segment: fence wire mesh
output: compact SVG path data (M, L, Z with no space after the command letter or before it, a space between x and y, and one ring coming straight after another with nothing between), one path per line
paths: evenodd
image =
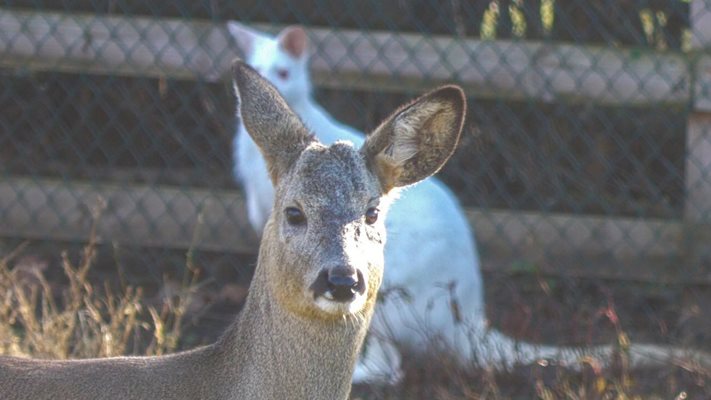
M604 326L597 312L614 301L639 338L708 346L707 285L711 271L711 98L710 83L711 3L707 1L602 0L394 1L261 1L5 0L0 3L0 234L5 253L22 240L32 240L41 256L53 260L57 250L85 241L97 209L101 209L97 224L107 276L117 263L134 279L161 283L167 273L179 276L187 249L214 280L247 282L259 241L245 218L244 203L233 174L232 142L235 132L235 104L229 78L229 62L242 53L225 25L231 19L272 34L292 24L305 25L311 45L311 67L316 99L338 120L366 133L406 99L444 82L463 85L470 103L462 144L439 177L455 192L475 229L492 325L529 340L589 341L590 331ZM609 325L600 335L615 333Z

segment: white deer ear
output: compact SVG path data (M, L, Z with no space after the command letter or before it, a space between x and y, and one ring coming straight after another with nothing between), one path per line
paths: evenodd
M450 157L457 145L463 126L466 108L466 98L462 89L456 86L444 86L420 97L399 109L384 121L366 140L361 149L371 170L379 177L384 194L394 188L413 184L437 172Z
M303 27L296 25L288 27L281 31L277 38L280 48L281 48L294 58L299 59L306 55L308 46L308 37Z
M257 145L267 164L272 182L276 185L279 179L292 165L303 151L307 147L316 140L293 111L275 88L256 71L240 60L236 60L232 66L234 81L241 120L248 133Z
M242 52L244 57L250 57L258 45L258 41L271 39L266 35L245 25L235 21L227 21L227 27L229 32L234 39L237 45Z

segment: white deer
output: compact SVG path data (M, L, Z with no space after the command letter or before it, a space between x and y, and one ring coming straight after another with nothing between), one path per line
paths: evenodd
M354 375L354 382L397 381L401 375L399 351L389 340L412 351L425 351L433 342L441 345L463 364L472 363L497 369L508 369L516 363L528 364L542 358L554 359L577 368L583 355L595 355L608 360L614 350L610 345L583 349L531 344L517 341L488 326L485 311L482 280L474 235L458 201L449 189L433 177L420 184L402 193L399 201L392 207L387 220L389 238L385 250L386 268L381 291L384 295L377 307L370 334ZM313 99L309 71L309 40L303 28L296 26L286 28L275 37L262 33L240 23L232 21L227 23L229 31L248 62L274 85L304 122L325 144L344 139L360 144L365 138L361 133L335 120ZM256 231L260 232L271 211L273 192L264 163L253 141L244 132L244 126L239 124L234 142L235 174L244 188L250 222ZM630 350L633 363L656 363L686 354L683 350L634 344Z
M270 84L244 63L236 62L233 68L242 122L265 158L276 193L273 212L265 226L256 270L244 308L224 335L215 344L167 356L54 361L0 357L0 399L5 400L150 400L347 399L350 392L352 373L371 318L383 272L385 232L384 216L397 188L415 183L438 171L454 151L461 131L466 107L462 90L453 86L440 88L406 105L381 124L358 151L351 143L337 142L328 147L317 140Z

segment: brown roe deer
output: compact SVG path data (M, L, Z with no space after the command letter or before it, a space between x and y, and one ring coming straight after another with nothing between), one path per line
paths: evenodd
M346 399L349 395L353 370L372 315L384 268L385 214L397 188L415 183L437 172L452 154L461 133L466 106L462 90L453 86L442 87L417 99L388 117L357 150L350 142L337 142L327 147L316 140L273 87L249 67L238 61L232 66L242 121L266 160L275 191L274 211L265 227L256 270L245 305L235 322L216 343L189 351L161 357L124 357L101 359L56 361L0 357L0 397L4 400L209 399Z

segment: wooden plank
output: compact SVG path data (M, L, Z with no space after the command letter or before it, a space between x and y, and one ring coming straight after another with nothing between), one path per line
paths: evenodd
M248 224L244 211L244 202L239 192L230 190L210 190L139 184L123 185L15 177L7 177L0 182L0 236L75 241L86 240L92 221L92 210L103 202L105 207L98 221L98 233L102 241L132 245L198 249L242 253L255 253L258 241ZM511 255L530 261L560 257L610 257L618 259L633 259L643 257L676 257L682 245L682 224L678 221L656 220L535 213L530 212L469 209L466 214L475 230L479 246L487 251Z
M501 211L495 210L468 210L468 217L475 228L483 269L559 276L616 280L662 284L707 284L711 282L707 266L711 258L711 250L707 245L711 240L711 224L690 224L677 220L643 219Z
M312 60L314 69L326 71L336 61L337 73L366 74L363 80L369 80L372 76L385 76L396 82L401 81L408 86L422 80L427 87L447 81L454 81L465 86L470 94L478 96L515 99L533 99L547 102L564 100L623 105L635 105L659 103L683 103L689 100L690 82L685 58L677 55L609 48L535 42L463 40L434 36L427 38L417 35L372 32L364 36L358 32L334 32L313 30L312 34L319 48Z
M711 47L711 0L692 0L690 7L691 39L691 44L694 49L703 49Z
M465 86L471 96L546 101L576 101L620 105L645 105L661 103L688 104L691 96L690 62L685 55L665 52L503 40L488 41L424 35L314 28L308 30L315 49L312 64L314 81L318 85L342 88L405 91L423 90L444 82L457 82ZM137 17L116 17L0 9L0 66L25 70L51 70L135 76L166 76L178 79L196 79L215 81L225 78L230 62L237 54L224 24L203 21ZM280 27L267 27L273 31Z
M711 210L711 116L708 112L711 108L711 58L706 54L711 45L711 0L694 0L691 5L691 24L692 46L700 54L696 67L696 83L694 87L696 110L690 114L687 125L685 164L685 191L684 218L687 228L685 232L686 240L685 252L691 266L707 266L699 269L708 271L708 265L711 265Z
M229 64L236 54L229 42L224 26L200 21L187 21L175 19L155 19L143 17L119 17L0 9L0 66L34 70L50 70L154 77L169 76L178 79L202 79L210 81L218 80L229 68Z
M687 126L685 181L686 192L685 203L685 218L690 222L711 224L711 114L705 113L694 113L690 115Z
M466 212L470 221L475 229L477 242L490 251L503 254L514 254L518 257L533 262L551 257L570 256L585 257L602 256L620 259L627 259L645 257L671 257L679 255L683 240L683 227L680 221L674 220L621 218L602 216L591 216L500 210L475 210L471 209Z
M100 242L127 245L201 250L248 254L256 253L258 240L247 223L241 193L229 190L210 190L138 184L123 185L12 177L0 181L0 236L5 237L81 242L86 241L97 207L104 207L96 226ZM537 213L531 212L468 209L467 215L476 233L483 268L515 270L529 266L544 274L645 281L684 282L694 280L706 282L708 278L700 268L697 275L677 266L687 264L684 253L688 229L679 221L653 220ZM711 237L711 228L702 231L706 237Z
M0 180L0 236L48 240L86 241L98 207L103 209L97 221L97 231L100 242L182 249L190 248L251 254L256 252L258 240L246 219L241 194L229 191L219 192L192 188L186 189L165 186L101 184L60 180L13 177Z
M711 47L711 0L693 0L690 7L691 41L692 49L696 52L697 58L694 68L695 81L694 82L694 109L702 111L711 111L711 58L705 50Z

